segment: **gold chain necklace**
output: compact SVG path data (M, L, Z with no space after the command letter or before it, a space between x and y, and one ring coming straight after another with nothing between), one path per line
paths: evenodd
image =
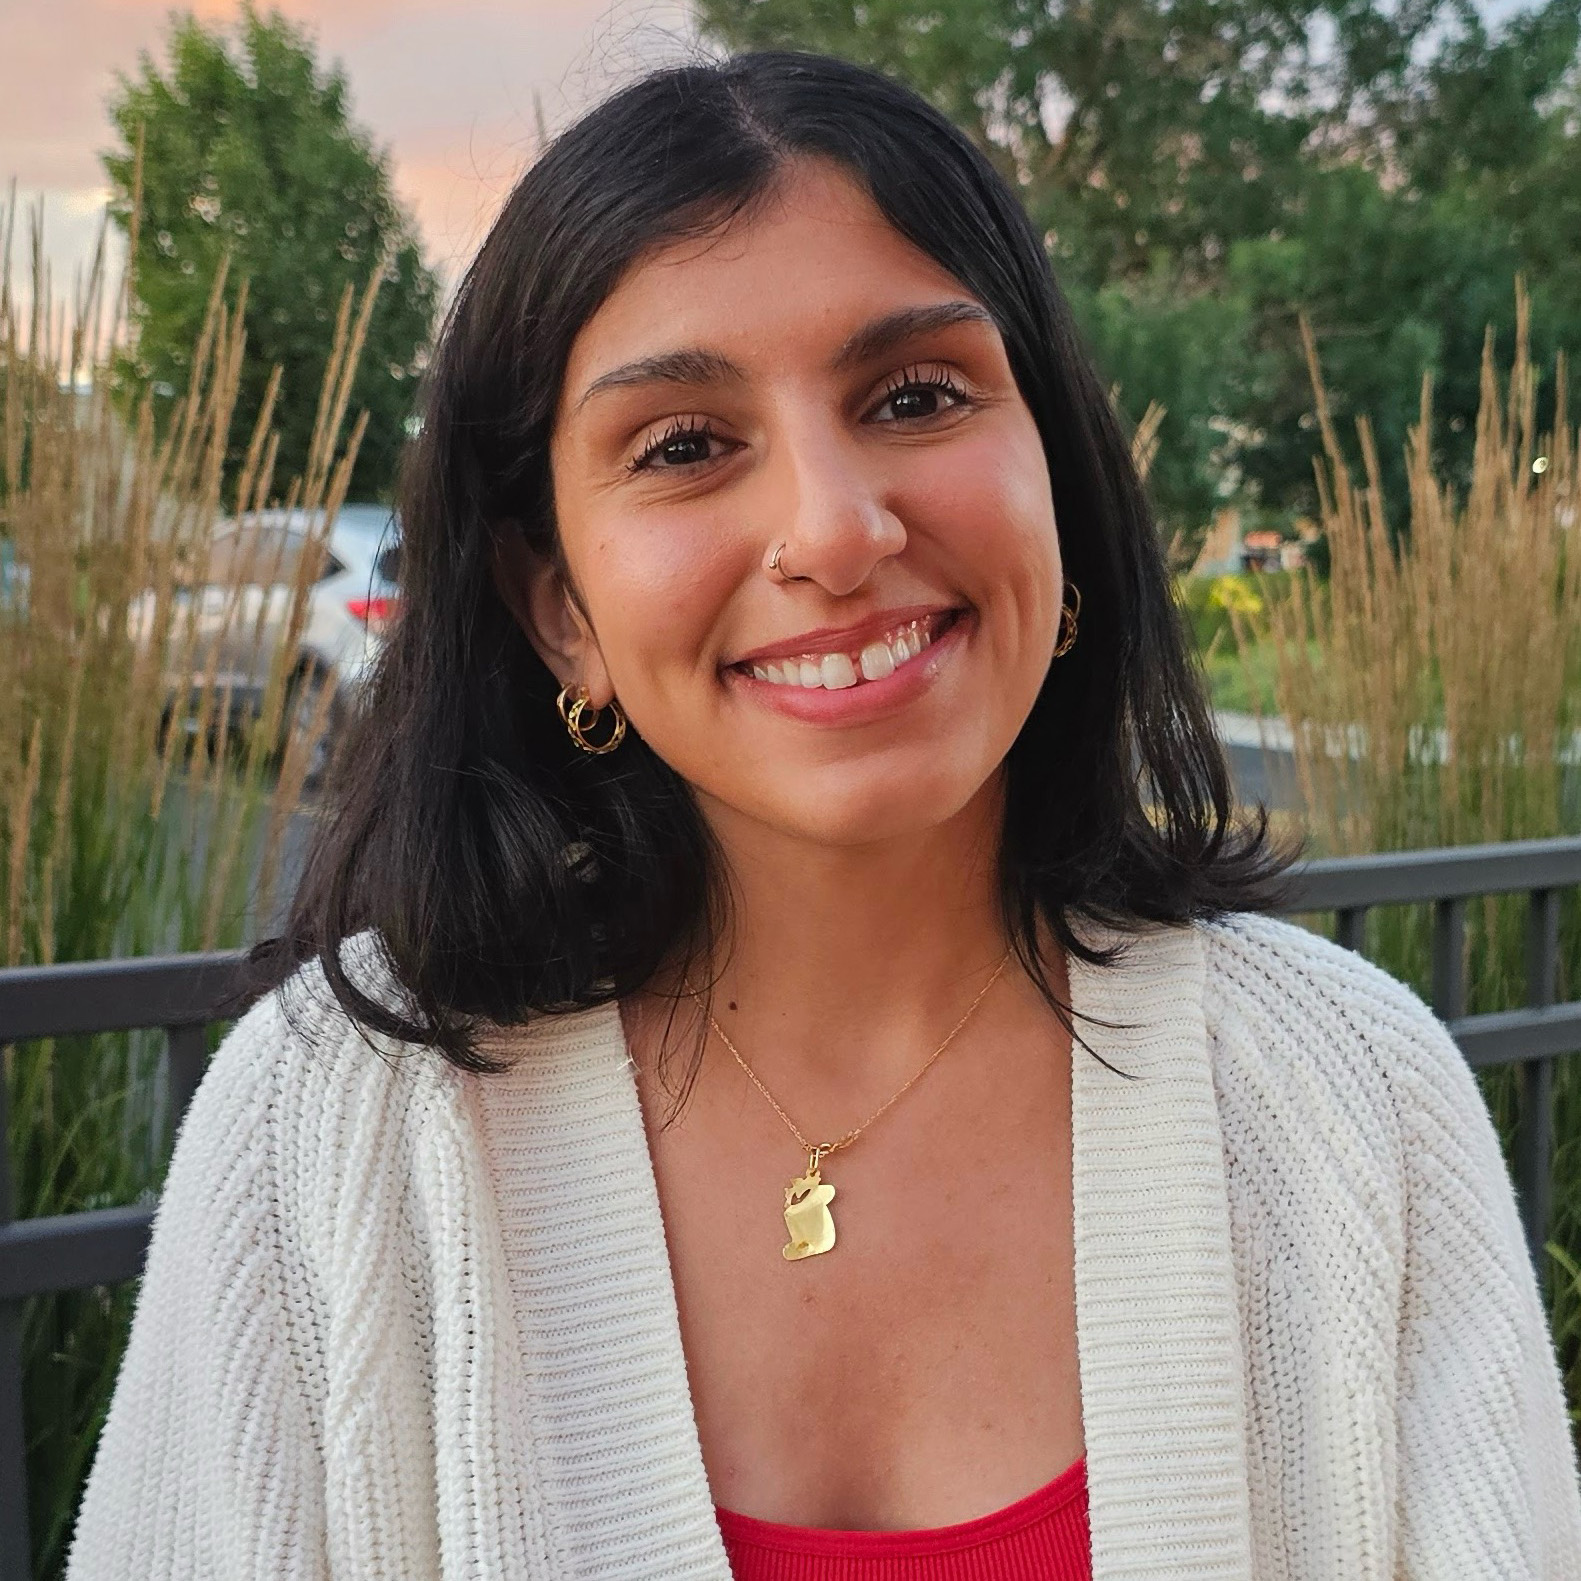
M781 1256L792 1261L825 1253L835 1246L836 1234L830 1207L836 1188L822 1180L820 1166L824 1158L851 1145L921 1079L954 1040L1002 973L1012 953L1008 948L989 978L955 1026L924 1063L896 1092L857 1126L831 1143L813 1144L760 1079L718 1023L697 990L685 986L706 1017L711 1028L752 1083L796 1139L809 1158L806 1172L792 1180L785 1189L784 1216L789 1237Z

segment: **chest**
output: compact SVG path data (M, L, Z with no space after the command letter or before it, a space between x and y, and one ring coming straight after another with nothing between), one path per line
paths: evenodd
M540 1500L554 1556L500 1572L548 1576L648 1574L726 1581L713 1504L794 1524L927 1526L1001 1507L1086 1455L1095 1575L1304 1581L1383 1572L1357 1553L1357 1502L1389 1508L1386 1449L1336 1461L1326 1401L1345 1399L1372 1421L1389 1409L1355 1372L1340 1320L1364 1246L1336 1261L1311 1250L1312 1222L1290 1243L1251 1236L1243 1174L1221 1118L1191 937L1152 940L1132 982L1074 969L1071 991L1085 1044L1069 1068L1039 1077L1033 1040L1014 1040L1027 1054L1007 1088L940 1066L860 1144L826 1162L840 1241L829 1256L784 1263L783 1189L806 1159L750 1090L719 1106L707 1131L687 1141L686 1128L713 1103L706 1085L676 1126L655 1125L612 1008L580 1020L477 1095L484 1170L470 1196L438 1205L435 1222L461 1226L498 1217L506 1279L489 1283L511 1338L477 1367L479 1292L436 1269L438 1351L421 1369L431 1382L489 1381L483 1401L450 1389L432 1400L438 1467L420 1485L468 1487L465 1508L513 1516L496 1477L476 1486L470 1445L500 1442L509 1486ZM1082 1388L1075 1386L1074 1332L1032 1304L1070 1275L1070 1245L1048 1249L1074 1217ZM1267 1273L1309 1292L1316 1305L1282 1328L1268 1318L1288 1305L1248 1276L1283 1246ZM1250 1041L1217 1052L1229 1073L1269 1062ZM1311 1496L1313 1463L1334 1466L1323 1504ZM1248 1354L1261 1333L1276 1360L1266 1375ZM983 1356L1007 1321L1019 1324L1012 1344ZM1282 1175L1298 1173L1301 1154L1282 1148ZM331 1441L361 1447L367 1435L347 1430ZM1055 1453L1051 1422L1072 1432ZM1302 1105L1279 1099L1297 1127Z
M791 1524L884 1529L950 1525L1001 1508L1047 1482L1081 1456L1083 1447L1075 1334L1068 1046L1040 1024L1001 1056L950 1072L847 1149L822 1161L820 1191L788 1204L787 1191L807 1160L758 1096L727 1081L698 1086L682 1124L653 1131L650 1140L700 1441L715 1502L730 1510ZM826 1254L787 1259L782 1249L834 1226L834 1245Z

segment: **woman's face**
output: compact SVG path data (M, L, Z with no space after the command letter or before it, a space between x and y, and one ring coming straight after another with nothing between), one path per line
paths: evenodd
M633 267L582 330L569 358L551 449L554 501L565 560L586 612L576 611L547 567L531 572L525 618L536 645L562 681L587 684L596 704L616 697L650 746L692 785L716 830L751 822L812 843L850 846L929 829L997 789L997 771L1040 690L1056 638L1063 589L1045 452L985 309L948 274L894 231L859 187L834 166L800 163L763 203L710 238L669 245ZM802 580L783 582L767 566L782 543L781 568Z

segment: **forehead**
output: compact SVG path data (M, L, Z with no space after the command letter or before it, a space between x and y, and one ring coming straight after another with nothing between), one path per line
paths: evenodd
M903 306L957 300L970 295L943 267L894 229L857 181L832 164L805 161L791 166L772 188L716 231L658 247L631 267L583 328L572 347L563 388L571 400L609 366L686 345L720 350L743 367L799 350L815 354L844 339L854 327Z

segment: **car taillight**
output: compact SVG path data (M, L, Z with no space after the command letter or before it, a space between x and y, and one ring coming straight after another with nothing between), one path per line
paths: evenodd
M346 605L349 614L364 625L373 635L381 634L386 625L393 619L398 607L398 601L392 597L378 596L369 598L349 600Z

